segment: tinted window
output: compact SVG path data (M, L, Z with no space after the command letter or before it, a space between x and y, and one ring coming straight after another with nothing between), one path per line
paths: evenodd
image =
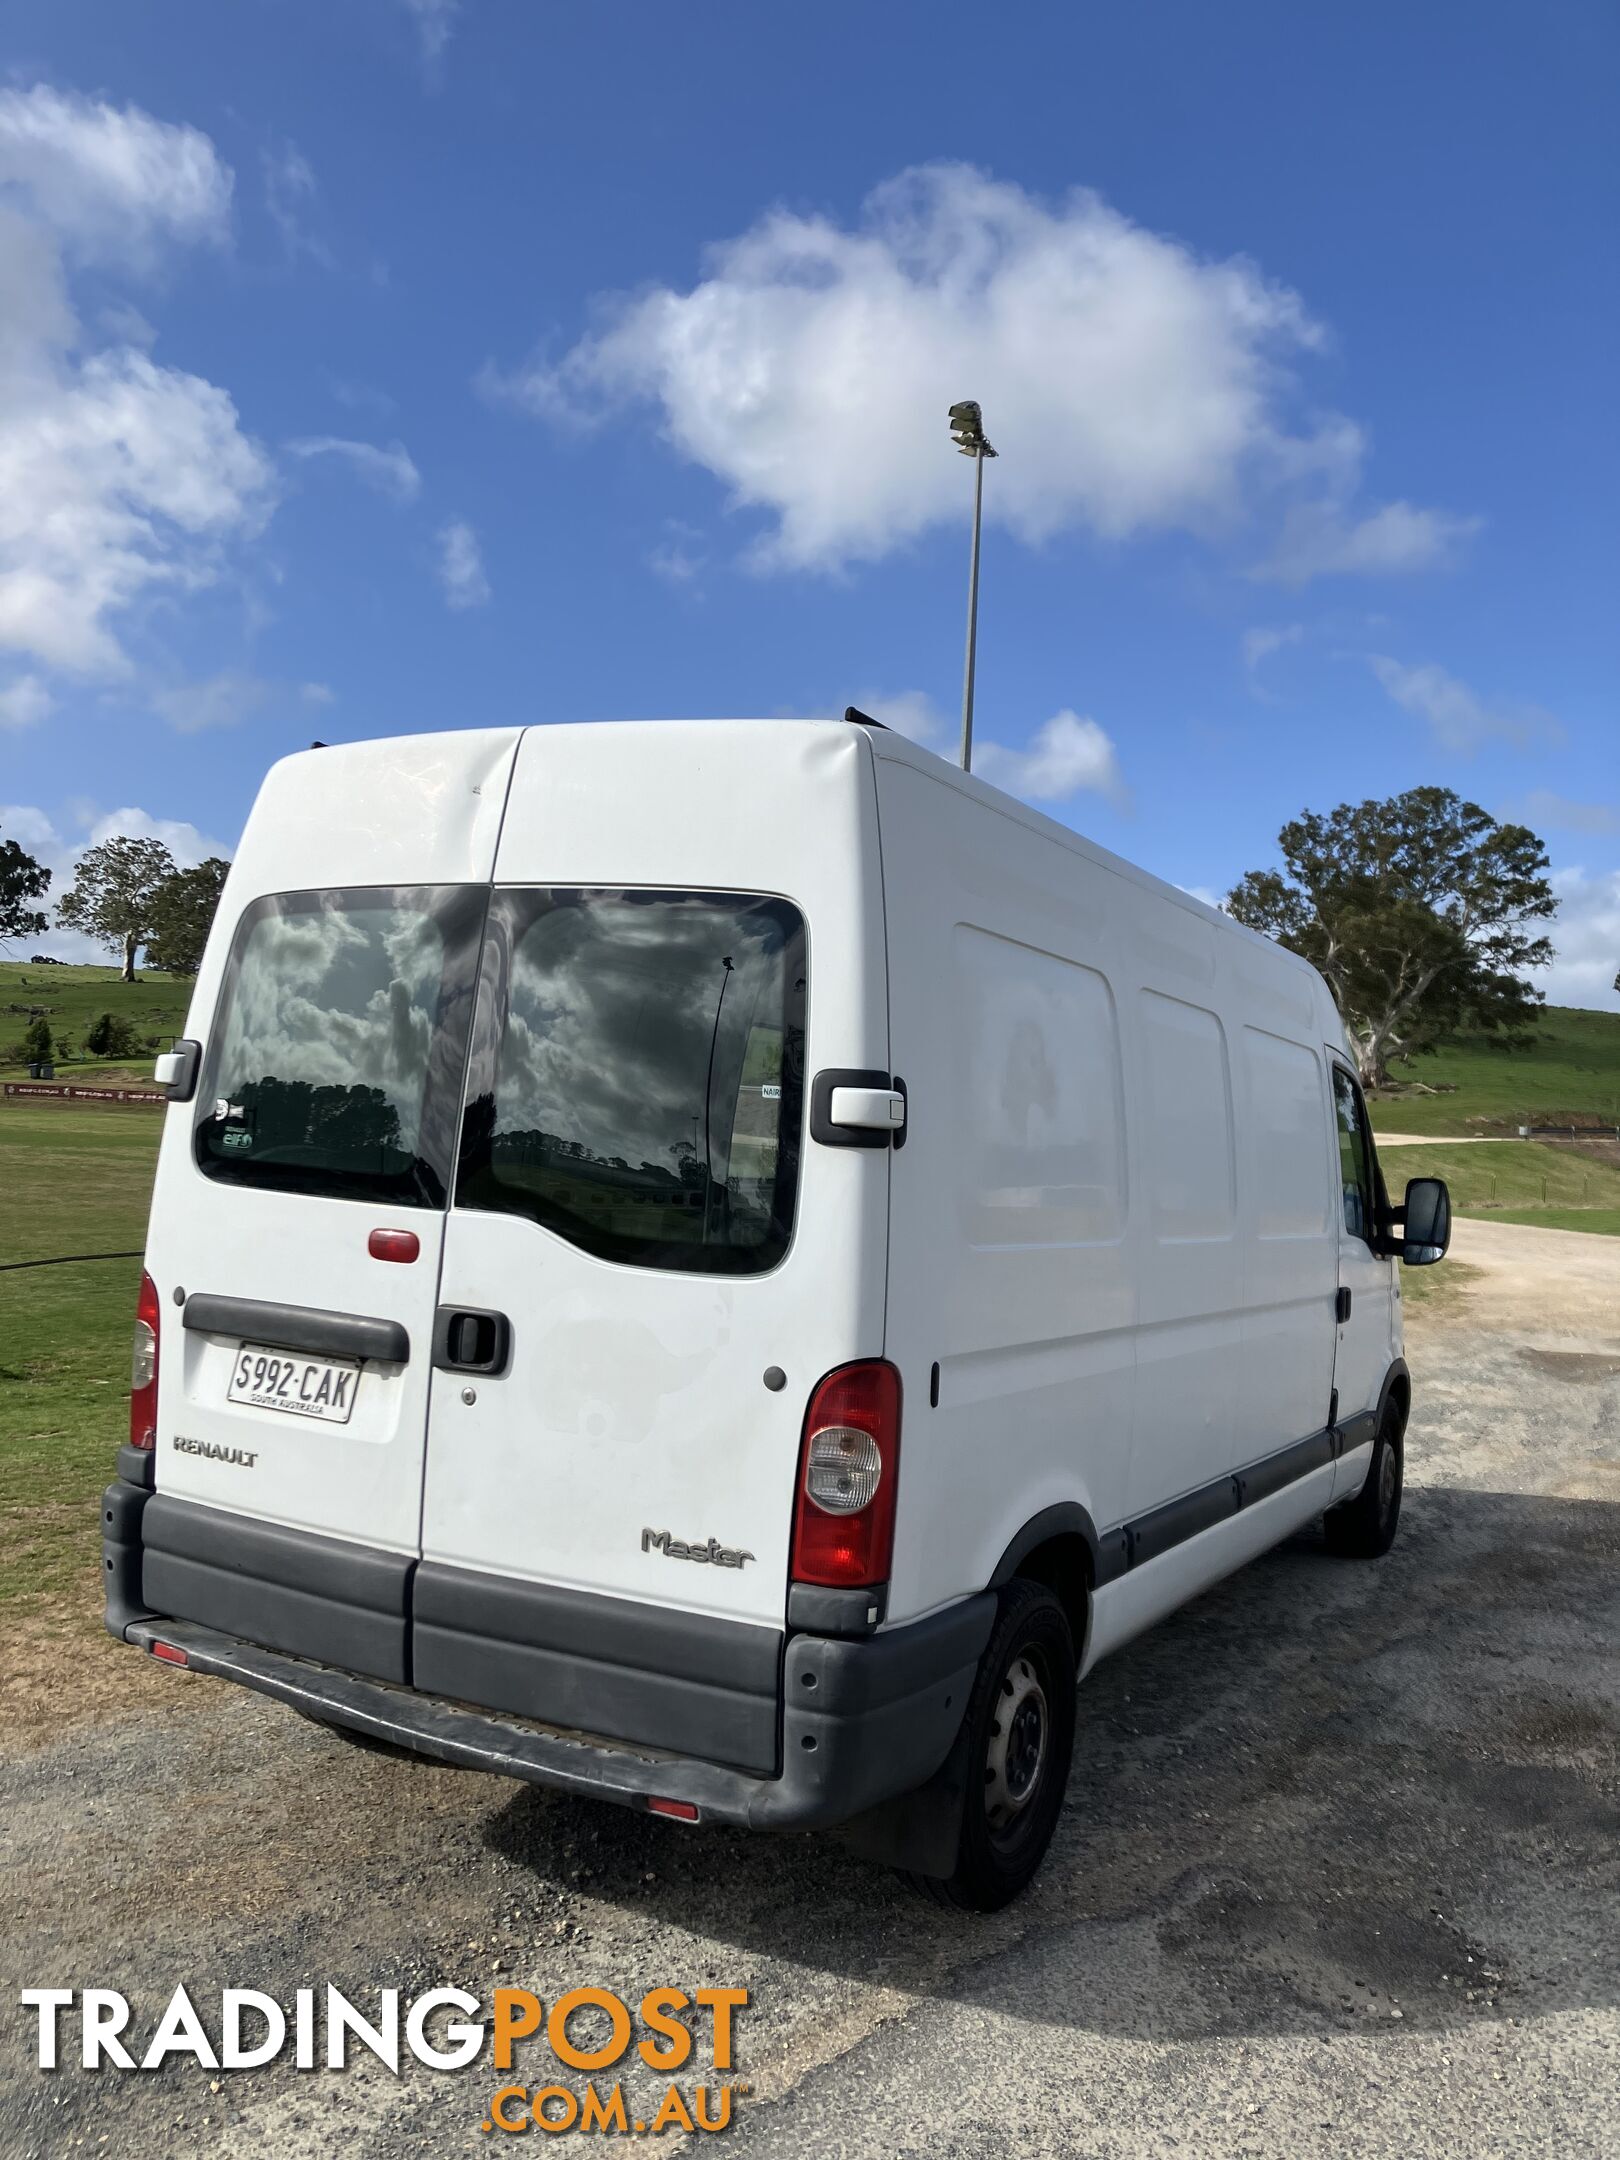
M326 1195L442 1207L447 1195L485 893L465 887L287 893L256 901L245 912L234 939L201 1086L195 1153L203 1173L225 1181Z
M778 1261L791 1235L801 1124L805 974L804 928L797 910L782 900L720 894L555 890L498 893L493 904L456 1204L525 1215L594 1254L633 1264L718 1273L758 1273Z
M1370 1143L1356 1083L1342 1067L1333 1067L1335 1115L1345 1230L1372 1243L1377 1214L1378 1198Z

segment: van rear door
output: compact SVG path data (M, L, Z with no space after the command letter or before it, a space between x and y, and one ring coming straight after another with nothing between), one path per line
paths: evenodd
M155 1497L146 1517L148 1600L159 1610L211 1622L278 1646L348 1662L342 1628L299 1632L323 1602L398 1605L388 1630L402 1641L405 1576L417 1552L433 1319L476 969L496 839L517 733L500 730L329 748L284 761L268 775L228 881L188 1024L206 1046L196 1101L167 1111L147 1258L162 1304Z
M694 723L531 729L521 746L498 859L471 1061L460 1170L446 1235L413 1638L417 1685L594 1730L767 1767L775 1747L777 1677L799 1443L808 1394L830 1368L883 1351L888 1156L812 1143L806 1131L810 1072L823 1065L888 1069L882 910L870 752L861 730L798 724Z

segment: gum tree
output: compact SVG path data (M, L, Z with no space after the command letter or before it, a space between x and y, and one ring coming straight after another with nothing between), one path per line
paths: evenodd
M1308 811L1282 828L1278 839L1282 868L1248 872L1225 903L1236 920L1275 938L1316 965L1333 990L1368 1087L1387 1082L1390 1059L1408 1056L1463 1028L1493 1034L1512 1046L1528 1042L1542 997L1523 977L1553 958L1552 941L1538 928L1557 910L1544 845L1526 826L1498 822L1448 789L1423 786L1386 800L1341 805L1328 816Z
M58 921L63 927L79 930L123 955L122 979L128 983L135 979L135 954L152 934L152 906L161 887L177 870L167 846L153 839L119 835L89 849L77 864L73 882L58 904Z
M177 870L157 888L150 911L150 936L147 953L147 965L180 975L196 974L229 866L226 860L215 857L189 869Z
M31 904L44 897L51 882L51 872L42 865L15 840L0 837L0 946L11 940L38 936L49 927L49 915Z

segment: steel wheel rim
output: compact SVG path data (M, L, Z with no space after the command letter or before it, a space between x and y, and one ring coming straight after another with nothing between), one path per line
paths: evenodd
M994 1711L986 1757L984 1793L986 1816L992 1830L1004 1833L1028 1807L1040 1787L1048 1758L1050 1719L1045 1689L1029 1655L1020 1655L1012 1661L1003 1677Z

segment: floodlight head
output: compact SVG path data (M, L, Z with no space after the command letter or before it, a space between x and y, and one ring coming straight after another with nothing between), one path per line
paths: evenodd
M962 454L977 457L993 457L997 454L984 436L981 408L975 400L963 400L951 405L948 415L952 436L957 448Z

